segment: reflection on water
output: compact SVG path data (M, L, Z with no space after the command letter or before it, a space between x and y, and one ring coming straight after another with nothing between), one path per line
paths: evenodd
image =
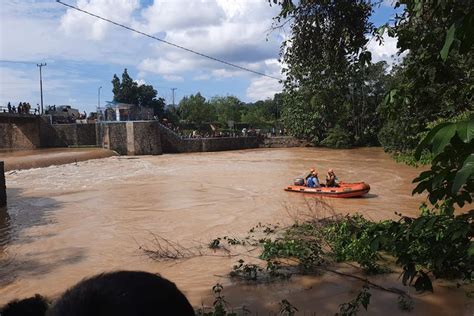
M9 236L10 224L10 219L9 214L6 207L0 207L0 258L3 254L3 247L8 244L9 240L10 240Z
M184 245L207 244L211 239L221 236L245 236L249 228L259 223L290 223L289 215L307 208L307 203L314 204L314 197L283 191L284 187L296 176L315 166L322 176L328 168L334 168L339 177L345 181L367 181L371 186L371 194L364 198L327 200L334 211L342 214L359 212L374 220L395 218L394 211L400 211L408 215L417 215L422 196L411 197L412 180L420 170L395 163L381 149L332 150L304 148L291 149L270 149L139 157L132 159L116 157L7 173L9 204L8 213L0 217L0 261L0 304L14 298L39 293L53 297L81 279L99 272L121 269L133 269L158 272L176 282L194 305L211 304L210 289L217 281L223 283L229 293L226 298L234 304L244 304L265 314L273 310L284 297L307 311L320 311L324 314L336 312L338 304L354 297L361 286L358 281L343 280L333 275L299 277L267 287L231 283L225 276L239 258L207 257L195 258L181 262L153 262L138 249L137 243L148 245L152 233ZM421 311L442 315L468 313L467 300L462 290L442 288L433 294L416 297L416 308ZM387 298L384 293L375 292L372 310L381 312L387 306L386 314L398 314L395 297ZM380 280L390 286L400 287L397 273ZM444 307L442 295L453 301ZM330 215L331 211L321 210L320 216Z

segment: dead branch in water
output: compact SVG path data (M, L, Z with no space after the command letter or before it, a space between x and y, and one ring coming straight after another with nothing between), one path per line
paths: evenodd
M140 245L136 240L136 242L140 250L141 250L151 259L155 261L179 261L191 259L197 257L234 257L242 254L233 254L226 248L219 248L226 253L222 254L216 254L216 248L211 253L206 245L200 243L191 247L185 247L179 243L150 232L152 236L151 245L147 246Z
M153 247L147 247L139 245L139 249L143 250L146 255L150 258L157 261L177 260L181 259L185 259L195 257L201 255L201 250L195 247L193 248L187 248L183 246L176 242L167 239L155 234L151 233L153 238L151 242Z

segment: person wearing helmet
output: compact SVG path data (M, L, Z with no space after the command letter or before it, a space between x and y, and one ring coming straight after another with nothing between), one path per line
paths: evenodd
M333 169L329 169L327 174L326 177L326 186L329 187L337 187L339 181L336 175L335 174Z
M307 186L313 188L317 188L321 187L318 176L318 173L315 171L314 170L308 178L307 181Z

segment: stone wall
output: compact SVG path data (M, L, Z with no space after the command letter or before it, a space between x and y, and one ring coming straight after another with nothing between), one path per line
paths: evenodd
M4 162L2 161L0 161L0 207L2 207L6 205L7 204L6 187L5 183L4 166Z
M282 148L301 147L306 146L306 142L299 140L298 139L291 136L276 136L278 137L273 137L265 138L262 143L261 141L260 147L263 148Z
M141 122L127 122L127 155L157 155L162 154L161 140L160 133L158 126L156 122L150 121L145 121Z
M17 118L13 118L10 120L3 120L0 123L0 149L32 149L36 148L40 146L39 123L38 119L32 118L25 119Z
M244 149L255 148L259 148L259 141L257 137L246 137L234 138L230 137L208 138L183 138L161 124L157 123L161 134L163 153L176 153L199 152L206 152Z
M250 148L258 148L258 143L257 138L253 137L237 138L224 137L220 138L183 138L164 126L160 124L159 125L162 141L163 153L175 153L198 152L223 151L226 150L234 150Z
M103 139L99 142L101 146L115 151L121 155L155 155L162 154L161 139L157 121L135 121L133 122L112 122L102 123L98 126L98 130L97 134Z
M202 143L202 151L205 152L219 151L234 150L257 148L259 147L259 142L257 137L242 137L238 138L226 137L220 138L209 138L199 139Z
M229 137L215 138L183 138L157 121L110 122L95 124L57 124L51 125L47 117L32 117L30 118L4 118L0 122L0 148L11 149L32 149L40 147L63 147L96 146L111 149L122 155L154 155L165 153L209 152L216 151L235 150L264 147L268 148L285 147L297 147L305 145L293 137L274 137L261 140L256 137L243 137L233 138Z
M40 141L41 147L66 147L69 145L66 141L54 127L50 122L50 117L42 117L38 120L40 120Z
M52 125L47 122L43 121L41 125L41 147L63 147L96 146L96 129L95 124L54 124Z

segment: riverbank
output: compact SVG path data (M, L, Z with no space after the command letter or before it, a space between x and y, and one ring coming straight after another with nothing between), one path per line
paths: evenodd
M397 163L380 148L365 148L345 150L335 150L320 148L293 148L289 149L259 149L210 153L168 154L160 156L112 157L38 169L22 170L7 174L9 204L7 212L0 217L0 305L11 299L39 293L54 297L83 278L100 272L121 269L143 270L162 274L177 284L195 306L212 304L211 287L218 282L223 284L225 298L235 307L244 305L262 314L277 310L279 301L287 299L302 311L335 314L340 303L349 301L359 292L362 282L326 273L321 276L299 276L286 281L261 285L233 282L226 277L239 258L226 256L200 256L188 260L156 262L147 257L139 247L152 245L154 234L185 246L207 245L214 238L228 236L244 238L251 227L260 223L291 223L296 213L317 202L314 197L283 191L284 187L309 168L314 167L323 175L328 168L334 168L338 177L346 181L367 181L372 187L370 194L363 198L326 200L337 214L360 213L371 220L396 219L395 210L411 216L418 216L418 207L425 197L410 195L413 188L411 181L420 170ZM463 291L450 284L435 283L436 292L415 297L415 313L424 312L434 315L470 315L469 300ZM375 290L368 314L375 315L383 311L388 315L399 315L396 298ZM385 286L402 287L397 273L378 277ZM329 210L320 210L321 216L329 215Z
M0 161L5 161L5 171L21 169L42 168L54 165L59 165L66 164L94 159L99 159L113 156L117 154L110 150L99 148L49 148L47 149L21 150L9 151L4 150L0 151Z

